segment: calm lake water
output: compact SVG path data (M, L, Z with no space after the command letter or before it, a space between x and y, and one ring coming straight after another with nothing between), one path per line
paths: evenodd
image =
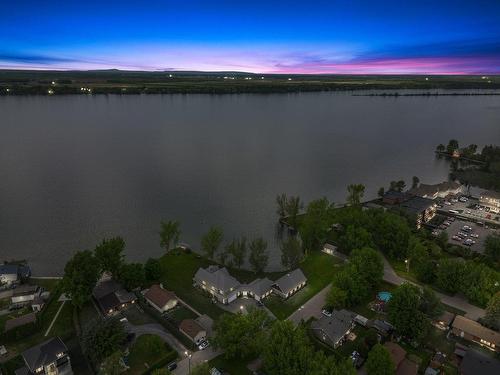
M278 193L299 194L305 201L324 196L340 203L344 201L348 183L364 183L367 187L366 197L374 197L379 186L387 186L390 180L404 178L409 184L413 175L419 176L422 182L433 183L446 179L448 170L447 162L435 160L433 153L436 145L453 137L463 142L480 144L500 142L500 96L459 97L366 97L329 93L211 96L207 95L24 97L0 97L0 259L28 258L36 275L61 274L66 261L75 250L91 248L105 236L122 235L127 243L126 253L129 260L141 260L162 254L157 233L161 219L179 219L182 226L181 240L197 248L201 234L212 224L224 227L226 240L239 235L250 237L262 235L269 241L272 270L279 266L280 253L275 238L275 198Z

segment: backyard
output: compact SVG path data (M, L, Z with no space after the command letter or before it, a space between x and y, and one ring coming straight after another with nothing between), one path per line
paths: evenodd
M149 368L161 362L165 362L165 365L177 357L177 353L158 336L147 334L139 337L130 349L129 362L130 369L126 373L133 374L142 374Z
M339 267L342 261L338 258L319 252L311 252L303 262L299 266L307 278L307 283L305 287L290 298L286 300L274 295L265 300L266 307L279 319L285 319L316 294L332 282L333 276L337 267Z

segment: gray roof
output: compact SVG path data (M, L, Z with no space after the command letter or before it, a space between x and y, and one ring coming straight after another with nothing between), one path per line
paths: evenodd
M282 293L286 294L291 291L300 284L307 281L307 279L300 268L299 268L283 276L274 282L274 285L277 286Z
M13 294L13 296L18 296L35 294L39 291L40 287L36 285L31 285L23 284L14 289Z
M244 289L251 292L256 295L261 296L272 289L273 281L272 281L267 278L263 278L265 279L257 279L253 281L249 284L241 287Z
M0 275L18 275L18 271L19 269L18 265L12 264L2 264L4 265L0 265Z
M338 342L346 333L352 326L353 320L356 314L346 310L334 310L331 317L323 316L318 320L311 323L311 328L314 330L320 330L334 343Z
M111 293L113 293L120 289L122 289L122 287L119 283L114 280L110 279L105 281L100 282L94 287L93 292L93 296L97 299L101 298Z
M29 369L32 371L44 365L49 364L53 362L57 359L57 354L68 351L67 347L59 337L56 337L42 343L29 349L22 353L22 355Z
M431 207L435 204L433 200L416 196L415 196L410 199L402 203L401 202L401 206L409 211L417 213L420 213L426 210Z
M36 314L33 312L14 318L10 319L5 322L5 331L8 331L13 329L27 324L36 322Z
M220 268L212 266L206 269L200 268L195 274L194 278L199 284L203 281L210 286L214 286L217 290L221 290L225 292L238 288L240 284L237 279L231 276L226 268Z
M486 354L472 349L469 349L466 354L462 361L460 366L461 374L466 375L474 375L478 374L485 375L496 375L500 374L500 361L492 356Z
M110 279L99 283L94 287L93 291L93 295L96 300L103 311L106 312L117 307L122 304L131 302L131 301L135 300L135 295L132 293L125 290L119 283L114 280Z

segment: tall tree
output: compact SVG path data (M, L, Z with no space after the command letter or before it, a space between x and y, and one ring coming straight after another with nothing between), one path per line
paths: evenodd
M303 220L299 228L299 234L300 234L305 252L319 248L325 241L334 219L334 204L326 198L320 198L322 199L315 200L309 203Z
M96 247L94 251L95 257L100 266L102 272L109 272L115 276L123 263L124 256L123 252L125 247L125 241L120 237L113 237L115 238L105 239L98 245Z
M126 338L126 334L122 323L115 318L109 319L103 319L99 318L94 320L84 327L81 339L82 348L85 354L91 359L94 364L99 364L104 359L108 357L120 349Z
M446 148L447 153L452 154L457 150L459 149L459 144L457 140L453 139L451 139L448 144Z
M296 228L297 224L297 216L300 210L302 209L303 205L298 196L293 196L289 197L286 203L286 212L288 219L288 220L292 227Z
M162 221L160 231L160 246L164 247L168 252L171 247L175 247L179 241L180 233L180 223L177 221L171 220L169 221Z
M280 193L282 194L277 195L276 199L277 207L277 213L280 219L282 219L286 216L287 208L287 195L284 193Z
M455 293L461 290L462 288L466 270L465 269L465 262L461 259L456 259L444 258L439 263L439 267L436 268L436 286L441 289L449 293Z
M157 281L160 279L161 275L161 264L159 260L154 258L149 258L146 262L144 268L146 280L151 282L152 281Z
M303 252L302 247L298 238L294 236L291 236L283 242L282 241L281 248L281 261L283 266L288 269L292 269L297 267L303 257Z
M123 285L126 289L131 290L144 285L146 280L144 266L140 263L127 263L122 265L118 274L118 279Z
M404 283L395 290L391 299L388 304L388 316L389 320L395 327L399 334L410 339L421 340L428 331L430 324L428 317L421 311L422 303L421 292L420 288L412 284Z
M349 184L347 188L348 193L347 200L347 204L351 206L359 206L361 203L361 199L363 198L365 190L365 186L361 184Z
M382 280L384 272L383 260L380 254L376 251L370 248L354 249L349 258L350 267L363 278L366 284L372 288L377 287Z
M237 268L241 268L245 260L246 255L247 251L247 241L245 237L241 237L240 239L234 240L227 245L226 249L229 254L231 254L232 258L233 265Z
M267 248L267 242L261 237L252 240L249 244L249 252L250 250L249 261L250 265L255 273L263 272L266 267L268 263L268 254L266 250Z
M227 265L228 263L229 254L228 249L229 245L227 245L227 246L219 250L216 256L218 263L222 264L223 265Z
M385 191L384 187L380 187L377 193L377 195L381 198L385 195Z
M216 226L212 226L205 235L201 238L201 246L202 250L206 255L209 259L213 259L215 254L220 246L222 242L223 238L223 232L222 228Z
M445 145L441 144L440 144L436 147L436 151L441 153L445 151L446 149Z
M339 236L338 243L343 252L350 253L354 249L366 247L372 247L374 244L373 239L371 233L362 226L352 225L348 225L342 234Z
M417 176L413 176L412 179L412 188L417 188L419 184L420 181L418 177Z
M77 308L81 308L91 297L93 289L98 279L99 275L100 267L93 254L90 250L76 252L71 259L67 263L64 270L64 275L62 281L62 286L63 290L71 299L72 304Z
M369 353L368 358L366 364L366 371L368 375L395 375L395 365L392 361L389 351L381 344L376 344Z
M487 306L486 310L486 314L484 318L485 324L492 328L496 330L500 330L500 292L497 292L490 300Z
M342 309L346 307L347 296L347 292L334 285L333 285L328 292L326 296L326 304L329 308L336 309Z

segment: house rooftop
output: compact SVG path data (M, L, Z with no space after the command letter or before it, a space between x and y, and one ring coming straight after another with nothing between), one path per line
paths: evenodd
M460 315L457 315L452 325L453 328L467 333L478 338L494 344L496 346L500 346L500 333L492 330L483 326L479 323L475 321L471 320Z
M226 268L220 268L216 266L211 266L205 269L201 268L195 274L194 278L199 281L204 281L211 286L213 286L218 290L225 292L235 289L241 285L238 280L231 276Z
M193 339L195 338L197 334L203 331L205 331L205 328L201 326L198 322L192 319L185 319L180 323L179 328L181 330L187 335Z
M397 368L401 362L405 359L406 355L406 350L404 350L401 346L396 343L388 341L384 345L387 350L388 350L391 357L391 359L395 366Z
M135 295L127 291L117 282L114 280L111 279L99 282L94 288L92 293L102 311L106 312L115 308L122 304L125 304L135 300Z
M257 279L253 281L249 284L241 287L248 291L258 296L261 296L272 289L273 282L267 278L262 278L264 279Z
M307 279L300 268L299 268L283 276L273 283L283 292L281 293L287 294L299 285L307 281Z
M144 297L157 306L162 307L166 305L169 301L178 299L174 292L169 291L164 289L158 284L153 284L149 289L144 295Z
M36 315L33 311L33 313L26 314L16 318L10 319L5 322L5 331L8 331L21 326L31 323L36 322Z
M452 313L447 311L444 311L440 316L436 318L436 321L441 322L448 326L452 323L455 317L455 314Z
M40 367L53 362L58 359L58 355L67 352L67 347L59 337L57 337L46 341L23 352L22 355L26 363L30 370L34 370Z
M346 310L334 310L331 317L323 316L318 320L313 322L311 325L311 329L320 330L325 333L324 334L328 336L331 341L335 343L339 341L352 326L353 320L356 314Z
M417 214L430 208L435 204L433 200L416 196L415 196L410 199L402 203L401 202L401 207L411 212L417 213Z

